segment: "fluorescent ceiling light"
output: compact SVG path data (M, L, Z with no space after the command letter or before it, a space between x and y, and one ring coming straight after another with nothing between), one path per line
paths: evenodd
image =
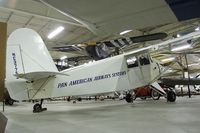
M167 62L175 60L175 57L170 57L168 58L160 60L163 62Z
M177 34L177 38L181 36L180 34Z
M173 72L173 70L172 69L168 69L167 72Z
M192 64L187 65L189 66L196 66L200 64L198 63L194 63Z
M189 76L188 72L184 72L184 76L185 78L189 78Z
M120 32L120 35L123 35L127 33L133 31L131 30L126 30L122 32Z
M67 56L64 56L59 59L62 60L63 60L67 58Z
M177 47L172 48L171 51L179 51L188 49L192 48L190 44L186 44L188 45L184 45Z
M199 31L200 29L200 27L195 28L195 31Z
M63 28L65 27L61 26L59 27L53 31L48 35L48 38L51 39L57 35L65 29Z

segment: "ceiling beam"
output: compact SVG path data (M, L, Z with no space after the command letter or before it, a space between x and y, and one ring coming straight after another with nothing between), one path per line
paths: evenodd
M28 26L34 17L33 15L29 20L25 23L24 28Z
M1 11L2 10L14 12L21 14L27 15L40 18L45 19L52 20L58 22L72 25L82 27L86 27L84 25L77 23L61 19L51 17L37 14L32 13L27 11L23 11L18 9L9 8L0 6Z
M12 16L14 12L11 12L8 17L6 21L6 23L8 23Z

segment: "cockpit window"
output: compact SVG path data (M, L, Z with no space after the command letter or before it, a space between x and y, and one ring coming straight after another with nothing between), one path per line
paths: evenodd
M133 56L128 58L127 57L127 62L128 68L137 67L138 67L138 61L137 57Z
M150 64L150 59L149 61L148 55L141 55L139 58L140 65L146 65Z

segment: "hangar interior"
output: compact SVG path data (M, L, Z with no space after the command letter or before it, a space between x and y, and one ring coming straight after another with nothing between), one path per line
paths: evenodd
M135 99L133 103L128 103L120 99L120 92L114 92L108 96L99 96L99 100L95 101L89 101L88 99L96 99L96 97L90 97L86 96L75 98L78 102L73 99L72 102L67 102L69 96L64 97L50 98L44 101L44 106L48 106L48 110L37 114L32 114L32 108L33 104L29 101L23 102L16 102L11 106L0 105L4 110L3 114L9 119L5 131L6 133L25 132L35 133L36 132L114 132L162 132L182 132L198 133L200 129L198 125L199 103L200 81L198 80L200 73L199 69L200 61L200 42L199 37L184 41L184 39L177 42L170 43L170 40L177 39L195 32L199 32L200 24L200 4L199 0L155 0L151 1L139 0L104 0L98 1L86 0L82 1L66 0L0 0L0 22L7 23L7 37L9 37L14 30L21 28L29 28L35 30L42 38L55 64L60 71L95 62L136 50L156 46L148 52L152 59L157 61L162 67L164 71L159 81L165 83L176 91L177 101L173 103L167 102L163 96L158 100L153 100L147 96ZM106 46L104 51L102 55L91 52L89 48L93 48L97 46ZM52 38L48 35L57 28L62 29L61 33ZM152 39L152 34L161 33L158 39ZM123 39L131 42L124 42ZM161 46L162 42L167 42ZM113 46L107 46L108 44Z

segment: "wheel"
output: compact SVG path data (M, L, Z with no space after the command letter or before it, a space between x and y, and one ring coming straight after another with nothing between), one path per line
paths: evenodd
M70 102L71 100L70 96L69 98L68 96L67 101Z
M80 97L76 100L80 102L81 100L82 102L82 98Z
M8 102L9 105L13 105L14 101L11 99L9 99Z
M167 101L174 102L175 102L176 98L176 95L174 91L168 91L167 96Z
M153 99L154 100L159 100L160 96L160 95L157 91L153 90L151 92L151 96Z
M126 102L130 103L133 102L133 98L131 94L129 93L125 95L127 96L125 98Z
M36 113L43 111L42 110L42 108L40 104L38 103L34 105L33 108L33 112Z
M101 101L102 101L106 98L104 96L100 96L99 99Z

